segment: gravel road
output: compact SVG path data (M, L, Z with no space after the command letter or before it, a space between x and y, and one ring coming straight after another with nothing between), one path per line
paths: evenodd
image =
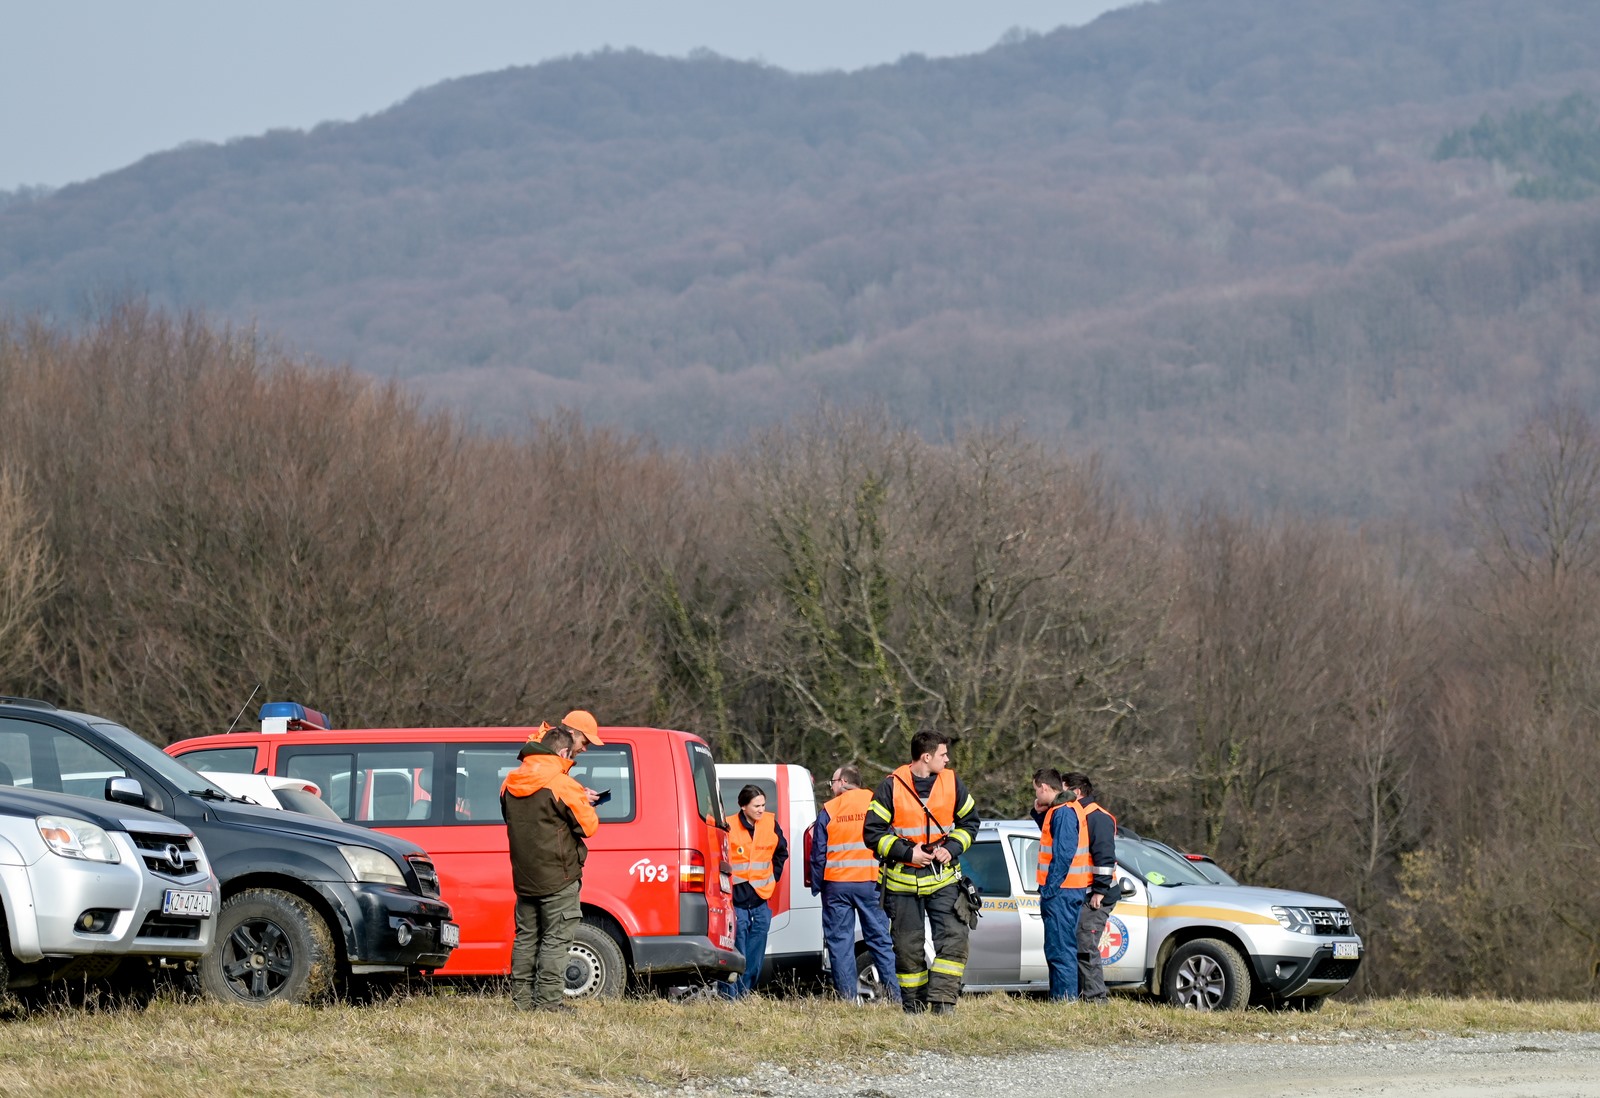
M1274 1035L1255 1042L1119 1046L1100 1053L1056 1052L991 1058L896 1055L879 1075L851 1074L840 1067L822 1066L803 1075L782 1068L762 1067L750 1075L677 1091L699 1096L758 1095L768 1098L979 1098L990 1095L1115 1098L1191 1098L1271 1098L1275 1096L1451 1098L1573 1098L1600 1098L1600 1033L1527 1033L1522 1034L1382 1041L1365 1037L1302 1039Z

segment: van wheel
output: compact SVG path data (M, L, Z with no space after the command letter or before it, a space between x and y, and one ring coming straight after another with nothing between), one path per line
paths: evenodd
M1245 961L1234 947L1218 940L1199 939L1178 947L1163 972L1162 997L1169 1005L1203 1011L1242 1009L1250 998L1251 980Z
M863 948L856 954L857 974L857 991L859 999L864 1002L875 1002L887 999L889 994L884 981L884 974L879 972L877 964L870 950Z
M587 997L611 998L621 995L626 979L626 965L621 947L610 934L595 924L585 921L577 926L569 952L565 976L565 995L568 999Z
M249 889L238 894L223 904L215 931L217 941L201 965L201 989L211 998L258 1005L273 1001L300 1003L324 1000L333 989L337 959L330 930L320 915L304 899L275 889Z

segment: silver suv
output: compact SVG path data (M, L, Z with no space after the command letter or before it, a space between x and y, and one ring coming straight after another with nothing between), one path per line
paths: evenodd
M1201 1010L1236 1009L1252 1004L1279 1009L1315 1009L1354 977L1364 952L1345 905L1326 897L1277 889L1215 884L1173 849L1123 830L1117 838L1117 874L1123 896L1113 908L1101 946L1106 982L1112 991L1153 996L1175 1006ZM1030 820L985 822L960 865L983 895L983 916L971 934L964 990L1044 991L1048 986L1037 876L1040 831ZM869 953L858 954L863 994L872 996L878 978Z
M220 889L200 843L186 827L154 812L72 795L16 788L0 780L0 943L0 997L9 990L74 976L108 977L135 958L143 971L166 964L193 969L211 946Z

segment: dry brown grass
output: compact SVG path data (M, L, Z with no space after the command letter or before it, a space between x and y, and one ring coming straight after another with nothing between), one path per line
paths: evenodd
M1246 1013L1207 1016L1117 998L1105 1009L1052 1007L1041 1001L994 995L972 997L962 1003L958 1026L932 1017L909 1018L890 1008L853 1008L821 999L760 1000L738 1005L632 1000L584 1003L575 1015L560 1017L516 1013L502 996L443 993L402 998L363 1006L240 1008L163 999L146 1008L47 1007L0 1023L0 1094L153 1096L258 1094L281 1096L395 1094L422 1095L624 1095L738 1074L746 1064L765 1061L818 1076L831 1064L870 1074L885 1051L921 1048L968 1056L1125 1043L1296 1039L1300 1041L1396 1040L1487 1032L1600 1031L1600 1004L1477 1000L1396 999L1330 1004L1319 1014Z

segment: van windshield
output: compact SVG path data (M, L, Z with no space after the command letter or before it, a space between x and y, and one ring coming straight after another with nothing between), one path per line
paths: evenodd
M705 744L692 740L687 742L687 746L699 817L720 827L726 824L717 789L717 778L714 759L709 748Z

